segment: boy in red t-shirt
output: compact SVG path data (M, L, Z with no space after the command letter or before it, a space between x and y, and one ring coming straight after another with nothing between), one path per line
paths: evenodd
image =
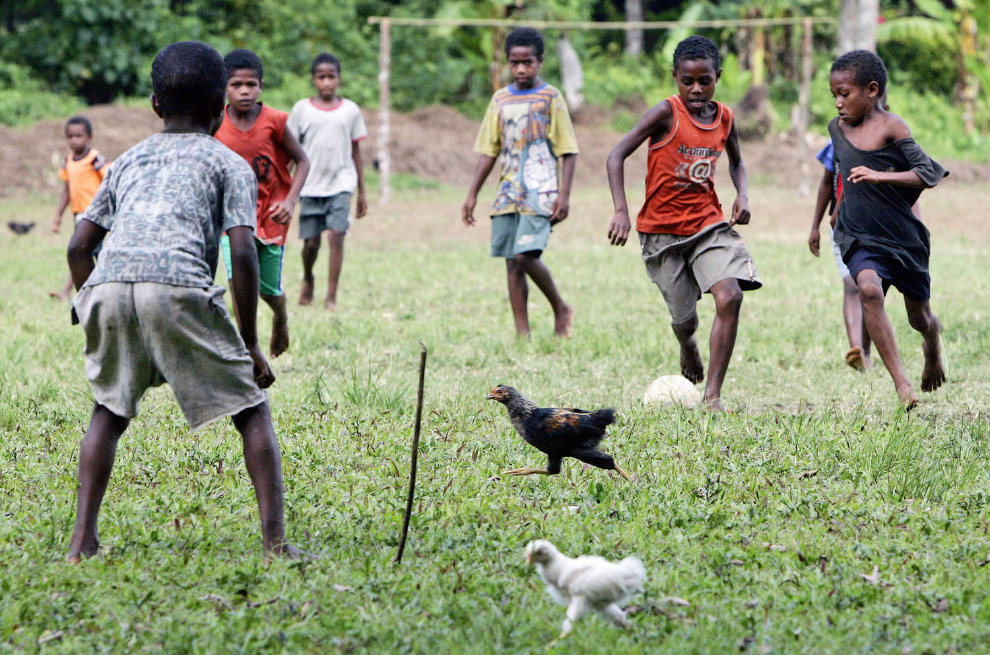
M699 323L695 306L703 291L712 293L717 313L711 330L709 376L703 399L712 410L722 411L721 388L734 346L743 291L762 287L747 247L732 225L749 223L746 172L742 161L732 109L712 100L721 71L719 49L711 40L696 35L680 42L675 51L672 71L679 93L653 106L611 152L606 163L615 211L608 233L612 245L624 245L631 229L624 188L624 160L646 140L650 139L646 185L646 200L636 222L648 274L662 292L672 318L672 329L680 344L681 373L695 384L704 380L704 368L694 335ZM727 222L714 189L715 164L723 149L728 154L730 175L738 193Z
M222 123L214 137L241 156L252 166L258 182L256 243L260 270L260 296L273 310L273 320L270 353L275 358L289 347L288 321L285 297L281 285L281 275L284 246L295 204L309 171L309 160L291 130L286 129L288 114L263 105L258 99L262 89L263 69L261 59L250 50L240 49L229 53L224 59L228 77L227 88L228 105L225 109ZM232 277L229 241L225 235L220 240L228 277ZM295 162L295 177L289 175L289 161Z
M90 121L82 116L73 116L65 124L65 135L71 154L65 158L59 172L59 178L65 182L52 227L54 233L58 234L65 209L69 207L75 219L86 209L95 195L108 169L108 160L90 146L93 133ZM70 275L64 288L58 292L49 292L50 297L69 301L72 290L72 280ZM95 254L100 253L98 248Z

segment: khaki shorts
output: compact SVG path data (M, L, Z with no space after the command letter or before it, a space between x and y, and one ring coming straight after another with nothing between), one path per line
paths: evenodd
M139 401L147 389L168 382L191 429L196 430L220 418L235 414L266 401L268 396L254 381L253 363L239 334L231 322L222 297L224 289L218 286L205 289L154 283L131 283L109 282L82 289L73 301L73 308L86 334L85 368L96 402L120 417L131 418L137 415Z
M668 234L639 233L643 257L649 278L659 287L675 325L684 323L696 317L696 305L703 292L709 292L713 285L725 279L737 279L742 291L755 290L762 286L750 253L738 233L723 221L705 228L696 234L687 236Z

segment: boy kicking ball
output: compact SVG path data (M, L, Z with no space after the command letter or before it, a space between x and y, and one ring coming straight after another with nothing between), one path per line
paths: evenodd
M250 165L211 136L220 124L227 78L222 58L209 46L196 42L178 42L161 50L152 65L152 107L164 121L165 129L129 150L114 164L79 224L69 244L69 265L78 293L71 305L86 334L86 372L95 396L95 408L80 450L76 521L66 559L75 564L99 550L97 520L114 461L116 446L147 388L168 381L192 430L229 415L242 436L245 460L259 506L264 551L272 554L295 555L299 552L285 541L281 460L265 391L275 378L257 343L256 318L259 278L255 239L256 181ZM231 324L222 297L223 289L213 285L221 233L229 234L233 271L232 285L241 334ZM93 251L105 239L104 249L94 268Z
M858 287L867 329L894 382L901 403L910 410L918 400L901 364L891 323L884 309L885 293L891 285L902 292L910 325L922 335L925 364L921 379L921 391L934 391L947 379L940 343L941 324L930 309L930 278L928 269L930 250L929 231L911 209L923 189L934 187L949 173L920 149L903 119L885 109L882 100L886 92L887 74L882 60L872 52L857 49L841 56L832 64L829 81L838 115L827 127L835 149L835 168L844 180L842 204L838 207L834 236L845 262Z

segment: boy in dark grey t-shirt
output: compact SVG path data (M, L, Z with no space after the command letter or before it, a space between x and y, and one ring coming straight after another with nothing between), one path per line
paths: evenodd
M68 257L74 284L79 290L72 307L86 334L86 370L96 401L91 423L81 445L76 520L67 558L74 563L99 551L97 518L112 468L117 441L136 414L141 397L148 388L168 381L192 430L229 414L243 438L245 462L253 482L261 516L263 543L266 553L292 555L299 552L285 541L281 460L265 392L275 379L259 347L256 332L258 264L254 243L256 190L254 174L245 161L211 137L220 123L227 80L222 59L212 48L196 41L169 45L158 54L152 67L153 109L164 119L165 129L126 152L105 179L71 239ZM230 237L234 271L232 285L240 327L239 335L227 316L222 289L213 285L221 233ZM95 269L92 252L107 237Z

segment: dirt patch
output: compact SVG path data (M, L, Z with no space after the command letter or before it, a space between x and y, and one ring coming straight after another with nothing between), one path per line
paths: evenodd
M392 114L390 143L393 171L437 179L449 184L465 186L471 181L477 157L471 150L479 123L446 106L433 106L405 114ZM0 126L0 197L33 192L56 192L62 184L55 175L66 150L63 133L64 121L48 120L25 129L13 129ZM743 158L753 182L796 187L805 181L814 188L821 170L813 156L824 143L824 138L813 139L802 149L794 136L778 135L762 141L743 143ZM150 109L109 105L93 107L84 112L94 126L94 146L111 159L117 157L130 147L160 129L161 123ZM606 187L605 159L621 135L608 128L612 112L601 108L587 108L575 116L575 128L580 148L575 184L581 187ZM990 166L966 162L944 161L953 182L990 181ZM645 148L641 148L628 163L626 174L628 188L642 180L645 172ZM371 162L377 157L378 111L368 110L364 114L372 137L365 147L365 160Z

